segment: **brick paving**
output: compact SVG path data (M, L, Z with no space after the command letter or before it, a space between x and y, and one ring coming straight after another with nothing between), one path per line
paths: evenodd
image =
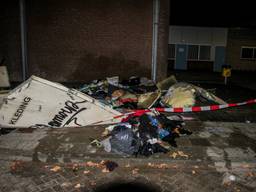
M194 133L190 136L177 139L178 149L173 149L167 154L156 154L148 158L143 157L133 158L135 157L124 158L118 155L112 153L108 153L101 149L97 149L96 152L88 148L88 144L91 138L97 138L102 132L105 126L97 126L73 129L72 128L56 129L36 129L28 131L20 130L16 130L6 135L0 136L0 191L6 192L11 191L27 192L44 191L49 191L53 192L62 191L113 191L114 188L121 190L123 185L126 189L142 188L146 191L165 191L232 191L236 192L243 191L255 191L256 187L256 123L215 122L188 121L186 125ZM119 166L113 171L108 173L102 172L103 168L90 167L85 163L89 161L100 163L103 160L111 160L116 162ZM181 151L189 157L181 156L175 158L171 157L172 153L177 151ZM225 178L231 176L235 180L227 182ZM53 171L58 165L57 170Z
M165 169L151 168L144 165L134 167L131 164L129 168L123 166L119 167L112 172L108 173L102 173L98 168L89 168L90 172L91 173L85 174L84 171L89 169L84 166L80 167L78 171L73 170L65 164L58 164L62 169L56 172L50 171L50 169L53 165L38 163L26 162L22 162L22 167L12 172L7 171L1 175L1 191L27 191L31 192L36 191L49 191L53 192L62 191L94 191L103 186L105 190L110 187L109 183L115 184L128 183L135 185L139 183L148 186L156 191L198 191L199 188L202 191L253 191L255 188L255 169L253 175L249 175L250 172L244 168L240 173L245 175L243 181L237 176L238 181L236 181L229 183L223 183L223 174L217 172L213 166L206 166L199 164L196 166L184 166L183 162L172 164L174 163L166 163L170 166ZM137 173L132 173L135 168L139 169Z

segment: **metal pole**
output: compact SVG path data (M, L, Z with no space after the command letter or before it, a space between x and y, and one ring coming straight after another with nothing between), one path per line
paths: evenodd
M26 17L25 0L21 0L19 1L20 7L20 24L21 42L21 48L22 66L22 80L25 81L27 79L28 71L27 52L28 54L27 47L27 34Z
M159 15L160 1L158 0L153 0L153 29L152 46L152 71L151 76L153 81L156 82L157 78L157 59L158 37L158 33Z
M225 77L224 82L226 86L227 84L227 77Z

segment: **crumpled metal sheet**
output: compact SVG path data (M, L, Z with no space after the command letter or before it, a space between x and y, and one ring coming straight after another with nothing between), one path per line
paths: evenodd
M189 83L181 82L175 84L169 88L167 92L163 97L161 101L164 105L167 105L171 107L190 107L194 105L196 101L196 97L202 97L208 101L212 101L218 104L226 104L226 102L221 99L213 94L202 88Z
M163 90L167 90L173 85L177 83L177 81L174 75L171 75L171 76L157 83L157 88L163 91Z
M153 92L142 94L138 96L138 107L141 108L151 108L154 104L160 97L161 96L161 92L159 91L157 92Z

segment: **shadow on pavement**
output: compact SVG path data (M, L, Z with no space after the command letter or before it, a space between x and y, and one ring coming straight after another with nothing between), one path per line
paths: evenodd
M100 186L93 191L96 192L121 192L119 191L126 192L136 191L147 192L159 192L159 188L158 190L155 186L143 184L144 183L134 182L130 183L120 182L112 182L114 183L105 184L101 186Z

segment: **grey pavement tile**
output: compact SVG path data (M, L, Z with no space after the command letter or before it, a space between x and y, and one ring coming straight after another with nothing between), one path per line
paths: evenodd
M101 169L95 168L90 168L90 173L86 175L83 171L89 169L83 166L77 172L73 172L69 164L65 163L47 162L48 168L45 168L45 163L27 158L25 165L14 173L10 173L10 165L14 159L19 159L24 156L24 152L20 148L16 149L5 150L0 156L7 160L0 160L0 191L8 192L24 189L25 192L46 191L56 192L57 191L90 191L93 187L108 183L117 180L135 181L150 184L155 184L163 191L180 191L195 192L199 190L203 192L213 191L217 192L226 191L235 191L236 188L242 191L249 191L255 188L256 173L255 150L252 146L255 142L256 129L256 124L233 123L217 122L189 122L185 125L195 132L189 137L183 137L177 140L179 146L177 149L171 148L171 153L175 151L182 151L190 156L188 158L180 157L174 159L169 156L171 154L164 154L153 156L149 158L139 157L133 160L125 159L117 155L109 154L99 151L95 154L86 153L85 145L89 135L94 134L93 129L85 130L86 129L61 131L64 136L59 138L60 134L55 130L41 140L36 150L44 154L59 157L65 152L64 156L70 155L68 157L77 161L84 162L91 160L98 162L102 160L111 159L119 163L119 167L111 173L102 173ZM163 169L150 168L146 167L148 162L161 163L165 163L179 166L176 168ZM230 172L238 178L228 186L222 186L224 172ZM240 139L241 146L237 145L232 137L238 137L233 134L244 135L240 137L251 139ZM67 143L70 142L79 148L62 148L69 145L60 145L61 142ZM61 170L57 172L50 171L50 168L56 165L61 166ZM89 159L79 159L79 153L84 153ZM132 170L137 166L139 169L138 174L132 174ZM248 178L244 176L247 172L252 172L252 176ZM80 182L82 188L78 189L73 187ZM124 168L128 161L132 164L130 168ZM9 139L14 139L18 136L16 132L15 137L8 136L7 143ZM99 130L96 135L102 133ZM26 135L24 139L30 139ZM194 168L196 164L199 168ZM242 128L246 126L246 130ZM67 138L71 139L65 140Z

